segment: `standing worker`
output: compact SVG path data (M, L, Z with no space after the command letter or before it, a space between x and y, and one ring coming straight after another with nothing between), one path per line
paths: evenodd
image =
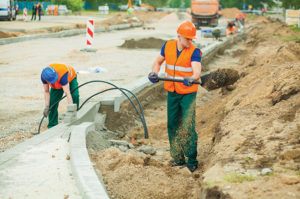
M168 41L162 46L160 55L156 59L152 67L152 72L147 76L152 83L158 82L158 73L163 62L166 62L165 70L167 78L174 79L182 79L183 83L179 82L167 81L164 82L164 88L168 91L167 104L168 125L167 123L170 148L170 153L173 159L172 166L183 166L186 162L184 157L188 157L187 166L192 173L198 168L197 151L197 144L198 136L195 127L195 118L196 96L199 84L193 84L193 80L199 80L201 72L201 51L192 44L192 40L196 38L196 27L189 21L185 21L178 26L177 33L177 40Z
M38 3L37 9L38 13L39 21L41 20L41 16L43 11L42 4L40 3Z
M43 114L46 118L49 114L49 118L48 129L58 124L58 103L50 110L49 108L54 104L59 101L64 92L67 98L68 104L73 104L73 103L77 104L77 110L79 105L79 93L77 88L71 95L72 90L78 87L77 77L76 72L73 67L63 64L56 63L50 65L42 70L41 76L41 80L43 84L44 88L44 92L45 106ZM49 93L49 85L51 89Z
M33 19L36 20L36 18L37 6L35 2L32 8L32 15L31 22Z

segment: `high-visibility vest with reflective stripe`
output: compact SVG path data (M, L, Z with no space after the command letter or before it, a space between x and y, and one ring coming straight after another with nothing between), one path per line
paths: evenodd
M191 64L191 58L193 53L196 48L193 44L188 48L183 49L178 58L177 57L177 40L172 40L174 41L168 41L165 46L165 59L166 65L165 70L166 74L166 78L182 79L182 81L184 77L191 77L193 74L193 72ZM198 89L199 84L195 84L189 87L180 82L165 81L164 84L164 88L168 91L172 92L176 91L176 93L181 94L186 94L196 92Z
M53 84L48 83L51 87L55 89L59 89L62 88L62 84L61 86L60 81L63 76L67 71L68 73L68 80L69 84L75 77L76 79L76 72L73 67L65 65L65 64L64 64L55 63L48 66L51 67L55 70L58 75L58 80Z

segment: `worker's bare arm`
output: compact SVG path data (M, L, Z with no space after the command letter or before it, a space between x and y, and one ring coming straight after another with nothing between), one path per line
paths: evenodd
M43 84L44 90L44 94L45 106L49 106L50 102L50 96L49 85L47 84Z
M152 72L158 73L160 70L161 65L164 61L165 59L166 58L160 55L158 55L153 64L152 68Z
M193 77L194 80L198 80L200 79L201 71L201 63L199 62L194 62L196 61L192 62L191 62L193 73L192 77Z
M73 104L72 96L70 90L69 83L63 86L62 87L65 94L67 98L68 104Z

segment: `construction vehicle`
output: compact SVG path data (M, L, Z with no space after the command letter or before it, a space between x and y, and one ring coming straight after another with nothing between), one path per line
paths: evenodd
M155 7L147 5L148 4L143 4L141 0L133 0L133 4L131 0L128 0L128 8L132 7L133 8L137 10L139 10L141 8L146 11L155 11Z
M192 21L198 30L200 26L212 26L214 27L218 25L219 5L219 0L191 0L191 9Z

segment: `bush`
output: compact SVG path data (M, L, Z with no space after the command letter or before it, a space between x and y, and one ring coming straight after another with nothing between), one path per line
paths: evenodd
M52 0L52 3L59 5L66 5L68 9L72 10L73 11L77 11L81 10L83 5L83 1L81 0Z

